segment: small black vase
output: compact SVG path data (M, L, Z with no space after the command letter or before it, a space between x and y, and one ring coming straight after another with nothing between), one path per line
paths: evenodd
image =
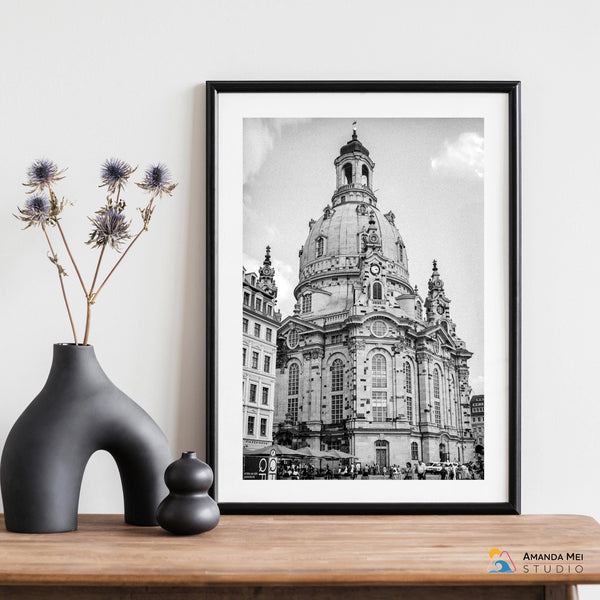
M18 419L9 434L2 455L0 470L1 488L4 505L6 528L10 531L26 533L47 533L77 530L77 517L80 489L85 468L91 455L98 450L105 450L113 456L119 469L124 497L125 519L128 524L145 526L156 525L155 514L159 502L166 492L162 476L172 457L166 436L148 414L109 380L97 361L93 347L56 343L50 373L44 388Z
M218 524L220 517L220 512L217 504L207 493L213 481L212 471L208 465L197 458L195 452L183 452L181 458L172 463L167 469L164 476L165 482L171 493L160 503L157 512L157 518L159 525L169 532L179 535L190 535L202 533L211 530Z

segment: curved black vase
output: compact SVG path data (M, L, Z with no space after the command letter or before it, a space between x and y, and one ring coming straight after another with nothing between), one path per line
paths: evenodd
M92 346L76 346L72 344L55 344L51 370L44 388L18 419L9 434L2 454L0 475L6 527L10 531L28 533L64 532L77 529L77 517L80 489L85 467L92 454L98 450L106 450L113 456L119 469L124 497L125 519L128 524L145 526L156 525L155 511L166 490L163 481L163 474L172 457L166 436L148 414L110 381L98 363Z
M213 480L212 471L208 465L197 458L195 452L183 452L181 458L172 463L167 469L164 476L165 482L171 493L160 503L157 512L158 523L169 532L179 535L190 535L202 533L211 530L219 523L220 513L217 503L207 494Z

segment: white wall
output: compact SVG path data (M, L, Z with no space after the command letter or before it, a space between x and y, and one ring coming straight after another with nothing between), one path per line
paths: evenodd
M149 233L142 238L96 307L91 338L101 362L113 381L145 407L165 430L175 451L204 448L204 322L204 81L214 79L520 79L523 83L523 513L584 513L600 519L597 429L600 419L597 387L599 322L596 296L600 293L597 243L600 118L598 73L600 5L587 1L432 1L424 3L389 1L210 1L33 0L4 2L0 24L0 169L2 217L0 221L0 330L2 334L0 389L0 443L4 442L11 425L46 380L53 342L69 339L55 273L47 261L40 232L22 231L11 214L23 199L23 173L31 159L45 155L70 169L61 191L77 204L65 214L64 222L86 275L91 275L95 253L85 246L87 220L104 196L97 186L98 165L112 154L143 164L160 159L169 165L180 184L174 199L165 199L158 208ZM118 475L109 457L95 456L88 467L81 498L81 512L122 511ZM69 281L74 299L79 294L74 276ZM129 191L130 206L137 206L137 193ZM582 596L591 599L595 590L589 589Z

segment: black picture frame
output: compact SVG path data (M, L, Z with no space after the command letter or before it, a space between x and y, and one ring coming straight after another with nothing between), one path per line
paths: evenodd
M224 514L520 514L520 398L521 376L521 145L520 81L207 81L206 86L206 251L207 258L206 279L206 329L207 459L214 471L215 479L210 492ZM225 94L262 93L299 94L340 93L382 93L505 94L508 102L508 281L508 410L508 496L506 502L462 503L427 502L423 503L387 503L220 502L215 490L220 476L217 467L218 444L217 433L217 361L215 349L219 334L217 330L218 299L215 292L218 274L216 270L217 239L220 233L217 229L217 214L218 202L216 186L217 160L216 148L218 141L217 121L219 96Z

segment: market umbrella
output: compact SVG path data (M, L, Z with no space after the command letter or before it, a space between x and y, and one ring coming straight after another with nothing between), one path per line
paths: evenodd
M354 455L338 450L333 449L328 451L328 453L339 459L343 459L356 458Z
M313 450L308 446L297 450L297 453L303 455L307 457L323 459L338 458L329 451Z
M244 448L243 452L246 455L271 455L271 451L274 450L276 456L298 456L299 452L290 448L277 444L270 445L253 449Z

